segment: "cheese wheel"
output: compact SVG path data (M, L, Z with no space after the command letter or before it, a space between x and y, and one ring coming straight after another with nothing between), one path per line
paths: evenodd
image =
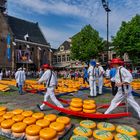
M26 134L24 133L18 133L12 132L13 137L16 138L20 138L24 136Z
M0 113L2 111L6 111L8 109L6 107L2 106L0 106Z
M16 115L12 118L15 122L19 122L23 121L24 117L23 115Z
M82 102L78 102L72 101L70 104L70 106L78 108L81 108L83 106Z
M40 133L40 138L44 139L45 140L51 140L56 137L57 133L54 129L50 128L45 128L41 130Z
M85 136L81 136L75 135L71 137L70 140L89 140L89 138Z
M48 127L50 124L50 122L49 121L45 119L40 119L42 120L38 120L36 123L36 125L40 126L42 128Z
M41 119L45 118L44 117L44 113L35 113L31 116L38 120Z
M125 125L118 125L116 129L117 132L120 133L128 135L133 136L137 135L137 133L136 129L135 129L132 127Z
M0 117L0 125L3 120L4 122L4 118L2 117Z
M22 115L25 117L31 117L33 113L32 111L25 111L21 113L23 114Z
M78 112L81 112L82 110L82 108L78 108L70 106L70 108L69 106L70 110Z
M77 135L91 137L92 135L92 130L91 129L80 126L78 127L76 127L73 131L74 134Z
M11 129L7 129L1 128L1 131L4 133L9 135L10 133L11 135Z
M95 100L87 100L89 99L85 100L82 102L85 104L95 104Z
M62 123L56 122L52 122L49 127L57 131L58 132L63 131L65 127L66 126Z
M58 117L56 121L56 122L65 124L66 125L70 124L71 121L69 117L61 116L62 117Z
M95 109L91 110L83 109L83 112L88 113L95 113L97 111Z
M40 140L40 139L39 135L35 136L31 136L26 134L26 139L29 140Z
M91 103L89 104L85 104L84 103L83 108L88 110L92 110L96 108L96 105Z
M113 136L112 133L104 130L96 130L92 132L94 133L93 134L94 138L101 140L113 140Z
M41 127L33 124L34 125L27 126L26 130L26 134L32 136L38 136L41 129Z
M27 124L28 125L35 124L36 120L34 117L28 117L24 119L23 122Z
M71 102L82 102L82 99L78 98L72 98Z
M115 126L113 124L105 122L101 122L97 124L97 128L103 130L110 131L112 131L110 132L115 131Z
M57 131L57 136L61 137L62 136L65 134L65 130L62 131L58 132Z
M96 127L96 123L94 121L88 120L84 120L80 122L80 126L82 126L86 128L94 129Z
M14 123L15 121L11 119L8 119L1 122L1 127L5 129L10 129Z
M3 117L5 119L10 119L15 115L11 112L8 112L4 114Z
M18 115L22 113L24 111L21 109L17 109L12 111L14 113L12 114Z
M56 120L57 116L54 114L49 114L45 116L44 115L44 119L46 119L51 122L57 121Z
M13 132L18 133L23 133L24 132L27 125L27 124L22 122L18 122L18 123L13 124L11 129L12 129Z
M0 117L2 117L6 112L7 111L0 111Z
M123 134L118 133L117 135L116 133L115 140L139 140L133 136L131 136Z

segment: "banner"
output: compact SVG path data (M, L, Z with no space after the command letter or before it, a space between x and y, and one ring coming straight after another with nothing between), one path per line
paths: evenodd
M11 56L11 45L10 47L11 39L10 34L9 32L6 39L7 47L7 57L10 62Z

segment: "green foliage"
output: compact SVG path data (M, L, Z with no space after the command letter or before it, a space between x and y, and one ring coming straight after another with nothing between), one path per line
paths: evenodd
M74 59L82 61L87 61L93 58L97 58L99 52L103 49L103 45L102 40L99 36L99 33L90 26L92 25L88 25L84 27L79 33L72 37L72 41L71 54L72 59Z
M127 53L129 55L130 61L131 59L133 63L137 63L140 55L140 15L135 15L137 16L133 17L131 21L127 22L122 22L122 24L119 30L113 40L113 43L115 47L115 51L116 51L118 55L123 56L124 53Z

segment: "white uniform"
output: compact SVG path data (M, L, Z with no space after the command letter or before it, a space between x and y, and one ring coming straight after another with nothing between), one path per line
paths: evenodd
M132 92L132 89L130 85L129 84L128 89L126 85L125 84L124 89L125 94L123 94L122 87L118 87L118 91L117 93L111 102L111 105L110 106L105 113L106 114L108 114L113 110L126 98L127 102L133 107L138 114L138 115L140 119L140 107L136 101L134 99L131 92ZM115 83L119 83L121 82L120 78L119 69L121 68L120 72L121 71L122 78L122 82L126 82L130 84L131 83L133 79L131 74L128 70L123 67L119 67L117 70L117 72L115 78Z
M2 80L3 72L0 72L0 80Z
M98 66L97 71L97 76L98 82L99 94L102 94L103 82L103 78L104 70L102 66Z
M46 82L47 87L47 91L44 97L44 101L47 101L50 95L51 100L59 107L63 108L63 106L56 98L54 92L55 88L57 84L57 79L56 75L52 70L52 77L51 74L51 70L46 70L48 71L45 71L41 78L40 78L38 82L40 83L44 81ZM39 107L42 109L44 108L45 104L43 104ZM50 83L48 86L49 78L50 79Z
M94 67L92 66L91 65L88 69L89 80L90 90L90 96L96 96L97 95L96 88L96 72Z
M21 70L18 70L15 74L16 83L18 83L18 85L24 85L24 83L26 79L25 73Z

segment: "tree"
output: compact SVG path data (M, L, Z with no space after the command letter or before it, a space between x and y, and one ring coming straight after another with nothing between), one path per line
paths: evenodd
M116 51L118 55L123 56L124 53L127 53L130 59L133 63L137 63L140 55L140 15L135 15L137 16L133 17L131 21L127 22L122 22L122 24L119 30L116 35L113 39L113 43L115 47L115 51Z
M81 31L74 36L73 35L72 40L71 55L72 59L74 59L82 61L89 61L90 59L97 58L98 54L103 48L102 40L99 36L99 33L90 26L92 25L86 25Z

